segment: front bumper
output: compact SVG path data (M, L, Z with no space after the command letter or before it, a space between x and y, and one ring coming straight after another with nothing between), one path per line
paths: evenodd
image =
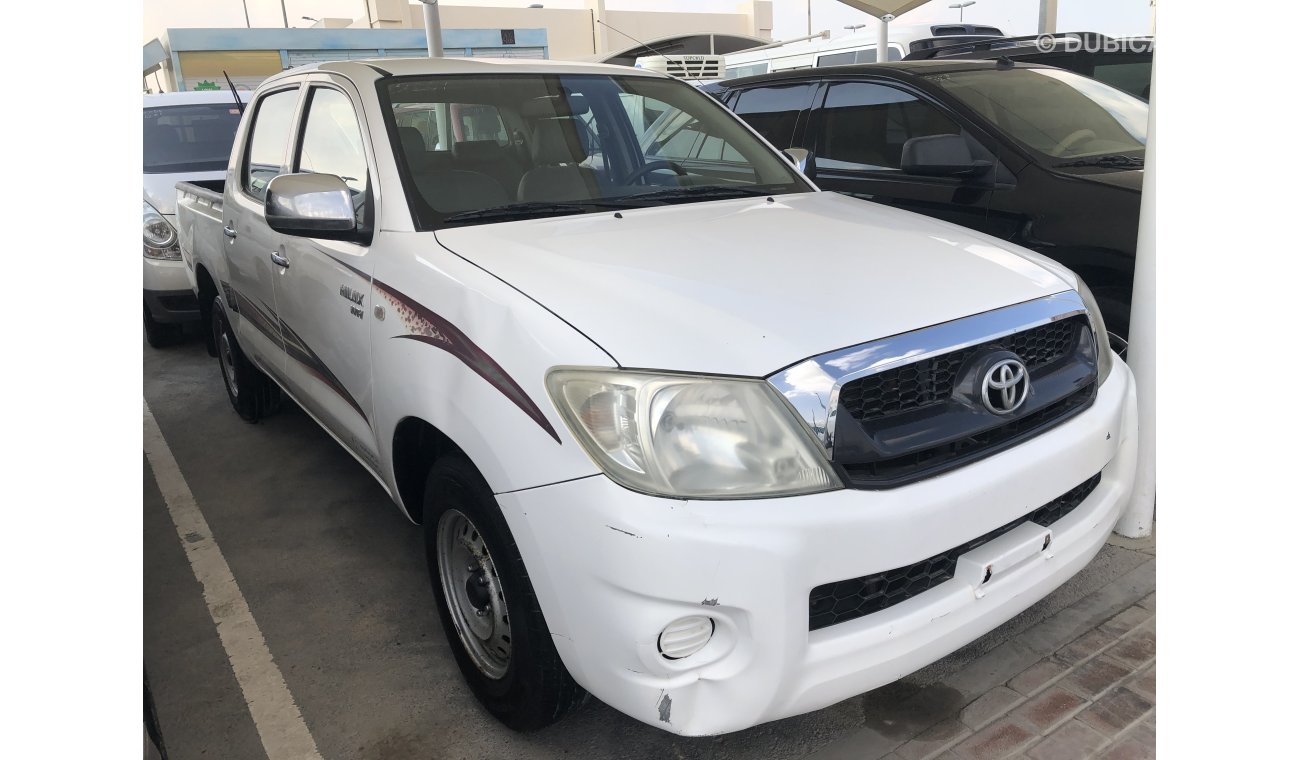
M143 295L145 304L154 320L161 323L195 321L199 319L198 301L190 284L183 261L156 260L142 257L144 262L143 283Z
M890 491L839 491L803 497L747 501L676 501L633 493L600 476L497 496L521 551L559 653L574 678L599 699L645 723L682 735L715 735L814 710L892 682L952 652L1018 614L1081 570L1102 547L1128 500L1134 478L1137 438L1136 394L1130 371L1118 362L1089 410L1017 447L943 475ZM968 572L881 612L809 632L809 591L820 585L905 566L963 544L1032 511L1101 472L1101 482L1086 500L1051 527L1050 548L1031 552L1005 542L980 556L1006 549L996 578L981 586ZM658 633L680 617L703 614L715 619L715 635L703 650L682 660L668 661L657 652Z

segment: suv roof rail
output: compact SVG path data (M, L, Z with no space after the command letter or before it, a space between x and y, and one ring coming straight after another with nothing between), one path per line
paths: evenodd
M956 43L946 43L942 37L924 39L913 42L912 47L917 49L905 56L903 60L926 60L968 53L972 53L1018 47L1028 47L1036 44L1039 40L1047 38L1054 40L1072 39L1077 40L1084 45L1106 43L1110 38L1103 34L1091 32L1068 32L1042 35L1032 35L1016 37L999 37L981 40Z

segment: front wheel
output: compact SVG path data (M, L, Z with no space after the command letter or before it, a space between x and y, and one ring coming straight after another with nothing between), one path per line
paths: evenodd
M278 409L281 399L280 389L246 357L239 345L229 320L222 297L218 296L212 302L211 326L224 383L230 402L241 418L249 422L255 422L271 414Z
M423 517L428 568L443 629L461 671L479 702L502 723L518 731L536 730L556 722L584 700L587 694L571 677L560 660L515 541L485 481L466 458L456 455L442 458L432 466L426 483Z
M146 302L143 308L143 324L146 341L152 348L160 348L169 346L179 341L183 334L183 327L179 324L158 323L153 317Z

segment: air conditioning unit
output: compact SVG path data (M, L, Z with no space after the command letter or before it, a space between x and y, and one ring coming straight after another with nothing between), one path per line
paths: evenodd
M686 80L719 80L724 78L725 70L724 56L718 55L692 54L694 55L663 55L638 57L635 62L635 67L655 71Z

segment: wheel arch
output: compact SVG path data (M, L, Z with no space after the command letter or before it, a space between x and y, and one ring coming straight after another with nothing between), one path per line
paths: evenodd
M429 470L437 460L450 454L459 454L474 464L471 457L447 435L423 418L416 416L406 416L399 421L395 427L392 439L392 456L393 478L400 504L410 519L417 524L423 524L424 493Z
M211 326L211 320L212 304L219 293L215 280L203 264L198 264L195 269L201 329L209 355L213 357L217 355L215 338Z

